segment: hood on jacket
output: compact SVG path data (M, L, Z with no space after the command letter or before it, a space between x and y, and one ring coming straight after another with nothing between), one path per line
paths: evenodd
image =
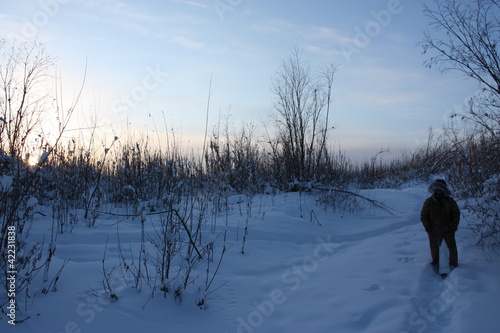
M445 181L441 179L438 179L429 185L428 189L429 193L434 194L434 193L436 190L440 190L444 192L444 194L446 197L450 197L452 194Z

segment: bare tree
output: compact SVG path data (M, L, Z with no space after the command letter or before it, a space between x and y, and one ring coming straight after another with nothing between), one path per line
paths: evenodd
M46 91L41 89L48 78L47 71L54 63L52 58L46 54L43 44L26 42L18 45L14 42L10 47L5 40L0 40L0 146L10 157L21 157L27 140L36 127L40 125L40 119L47 96Z
M500 59L499 51L500 39L500 2L496 0L436 0L435 6L424 6L424 13L430 20L430 27L434 30L426 32L424 40L421 44L424 52L432 51L433 53L424 64L428 67L437 66L441 71L456 70L478 82L481 88L467 103L467 113L461 117L465 122L459 132L452 128L447 129L446 133L451 143L450 155L454 157L454 163L448 171L457 184L462 184L460 189L464 196L473 198L465 203L468 213L476 216L475 221L471 226L478 236L478 243L498 247L500 243L500 222L496 203L500 197L499 177L500 169ZM466 127L472 123L472 131Z
M11 271L18 271L16 295L21 299L21 294L24 294L24 309L28 307L28 299L33 298L32 283L39 272L44 271L42 293L53 290L61 272L50 282L48 277L49 267L55 251L55 228L52 229L52 237L49 245L32 242L29 237L35 207L43 187L41 172L44 162L57 147L72 115L83 89L83 84L73 105L63 113L61 102L58 98L52 98L48 72L53 63L53 59L45 53L44 45L36 42L29 42L18 44L0 40L0 178L9 185L0 187L0 252L7 253L7 249L15 248L17 257L8 262L6 260L0 261L0 271L8 271L7 263ZM37 128L41 126L41 114L49 108L56 109L59 122L59 134L52 145L47 145L38 165L31 167L25 163L23 154L28 152L27 144ZM0 293L0 302L1 312L5 313L5 305L10 301L7 293ZM4 288L8 287L6 275L0 275L0 283ZM20 307L20 302L16 302L16 307Z
M424 13L429 19L429 25L432 30L425 33L421 44L424 54L430 51L434 53L426 60L425 65L430 68L436 66L443 72L450 70L456 70L477 81L480 85L482 92L470 100L468 107L469 114L465 116L481 126L498 140L500 128L500 57L499 53L500 39L500 3L496 0L436 0L436 6L424 6Z
M296 46L288 58L282 62L273 79L271 88L276 98L274 106L278 114L274 119L277 131L277 144L279 148L284 165L285 172L290 180L303 181L311 177L316 166L321 160L322 156L326 156L326 147L332 86L335 70L334 66L327 67L321 75L314 75L308 63L303 60L300 52Z

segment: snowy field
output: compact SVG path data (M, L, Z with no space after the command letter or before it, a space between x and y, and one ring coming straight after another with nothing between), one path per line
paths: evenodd
M148 292L139 293L129 282L117 279L112 281L118 299L112 303L103 291L102 259L106 251L106 265L118 263L119 251L117 229L120 235L120 248L136 249L140 241L140 220L101 215L93 229L79 223L72 231L58 236L57 247L51 269L58 269L65 260L71 259L62 272L57 291L44 295L39 293L29 308L29 319L14 326L8 324L8 318L3 315L0 322L0 332L36 333L167 332L270 332L343 332L395 333L410 332L497 333L500 326L500 264L487 261L481 249L472 245L473 236L467 227L467 221L462 219L457 238L459 253L459 266L443 281L431 267L426 235L419 220L419 212L426 195L426 184L409 186L401 190L363 190L363 195L380 201L394 209L394 215L373 208L355 213L335 213L316 203L314 196L294 193L254 197L252 205L252 213L248 221L248 234L242 255L243 238L247 217L238 196L231 197L229 214L216 219L216 249L212 270L219 260L223 232L227 230L226 250L220 268L211 286L212 291L204 305L196 305L196 294L184 293L181 302L168 293L166 299L157 294L153 299ZM36 214L32 234L37 237L50 234L51 218ZM154 220L153 216L146 221L146 231L151 233ZM200 267L200 279L204 279L204 268Z

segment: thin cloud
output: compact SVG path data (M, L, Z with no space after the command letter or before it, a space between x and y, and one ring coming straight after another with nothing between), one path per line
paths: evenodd
M105 6L101 9L106 12L118 17L126 19L131 19L144 22L155 23L159 23L168 21L165 16L155 15L157 14L152 14L143 10L140 10L135 6L118 1L111 4Z
M342 55L342 51L341 53L338 49L329 49L314 45L307 45L303 48L307 51L323 56L333 56Z
M266 34L269 33L281 33L283 32L294 33L298 30L296 25L289 21L277 18L273 18L271 19L267 19L264 23L251 25L250 30L257 32Z
M182 18L178 16L168 15L159 15L155 13L151 13L143 8L139 8L133 4L128 4L121 1L111 0L106 1L82 1L81 5L86 7L88 11L82 11L74 12L74 14L88 21L101 22L119 27L119 28L134 32L146 37L155 39L162 38L162 32L165 26L174 23L178 23Z
M184 4L192 6L204 8L208 8L209 6L206 4L200 3L195 1L185 0L171 0L171 2Z
M194 41L190 39L185 36L181 35L173 37L173 40L180 45L186 48L197 50L199 50L203 48L204 46L204 44L200 42Z
M309 29L306 33L306 37L310 39L321 40L327 42L336 44L345 43L354 43L353 38L336 29L320 26L314 26L309 28Z

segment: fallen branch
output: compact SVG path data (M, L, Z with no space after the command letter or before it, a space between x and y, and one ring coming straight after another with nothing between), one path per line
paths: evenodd
M381 202L367 197L354 192L330 187L323 187L313 186L312 188L317 190L324 191L328 191L340 193L350 195L361 199L368 202L369 203L374 207L380 210L395 216L395 210Z

